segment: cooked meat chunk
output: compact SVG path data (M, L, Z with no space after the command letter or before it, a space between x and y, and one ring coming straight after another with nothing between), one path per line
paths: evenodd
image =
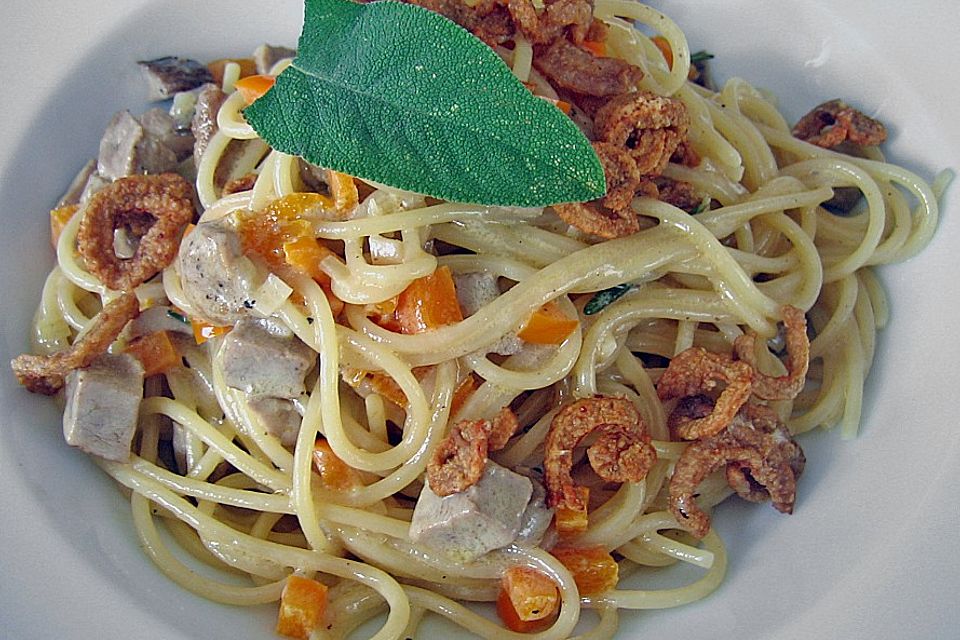
M248 313L252 303L251 297L254 287L255 267L243 254L239 237L227 219L200 223L183 239L179 253L181 281L184 294L200 318L215 325L231 325Z
M213 81L213 76L207 67L196 60L171 56L146 61L139 61L138 64L149 84L149 91L148 100L153 101L160 101L171 97L178 92L191 90L205 83Z
M146 131L139 121L131 115L129 111L121 111L116 114L110 122L100 142L98 160L98 171L101 176L110 180L114 180L127 176L141 174L158 174L174 170L177 166L178 162L176 153Z
M189 130L180 129L176 120L166 110L155 108L147 111L139 117L139 121L147 135L175 153L179 163L191 156L195 140Z
M140 403L142 399L144 370L139 361L129 355L102 354L87 367L75 370L67 375L65 391L66 403L63 418L63 430L67 443L93 455L112 460L123 462L129 458L131 444L136 428Z
M497 0L480 0L471 6L461 0L408 0L408 1L440 14L465 28L485 42L491 45L501 44L512 38L515 31L515 27L506 6Z
M535 49L534 66L558 87L590 96L611 96L637 90L637 83L644 77L641 69L617 58L599 57L590 52L575 45L564 38L558 38L548 46L539 46Z
M283 398L295 398L304 392L304 377L316 360L316 353L278 323L262 319L242 318L225 338L221 350L224 379L227 385L253 395L262 395Z
M416 506L411 524L410 535L414 541L437 550L461 562L470 562L490 551L511 544L520 533L524 515L533 492L531 480L488 460L481 479L467 490L441 498L425 483Z
M216 85L211 83L201 86L198 92L193 117L191 124L191 131L195 139L195 143L193 152L195 165L199 166L203 154L210 141L218 130L217 117L218 112L226 98L226 94Z
M281 46L273 46L265 43L257 47L253 53L253 57L258 74L264 75L269 73L273 66L282 59L296 57L296 50Z
M249 400L248 408L266 428L269 433L279 439L284 446L292 446L295 442L300 429L302 418L297 411L293 402L288 399L269 396L258 396Z
M474 314L482 307L496 299L500 294L496 276L486 271L479 271L454 275L457 298L464 316L468 317Z
M529 475L532 485L532 495L522 516L520 530L515 540L516 544L534 546L540 543L553 518L554 510L548 507L546 503L546 491L542 483Z

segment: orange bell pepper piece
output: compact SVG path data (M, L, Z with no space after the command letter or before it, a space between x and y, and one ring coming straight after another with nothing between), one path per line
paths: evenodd
M572 333L579 323L579 319L567 317L556 302L551 301L533 313L517 333L522 340L535 344L560 344Z
M450 269L444 265L437 268L433 274L414 280L398 297L396 315L401 333L409 334L418 333L464 320L457 298L455 286Z

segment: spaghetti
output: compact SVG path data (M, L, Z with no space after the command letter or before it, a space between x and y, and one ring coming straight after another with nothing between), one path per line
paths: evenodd
M131 512L142 546L166 576L204 598L240 606L278 601L291 571L327 585L324 634L341 637L386 611L374 639L412 637L424 612L433 612L482 637L556 639L571 636L584 607L598 610L599 621L588 637L615 636L620 609L672 608L704 597L720 586L727 565L723 543L711 528L700 541L690 536L668 508L669 480L688 443L671 437L668 421L674 404L662 402L655 386L670 358L693 347L728 355L745 332L776 347L783 305L805 311L811 337L806 383L796 399L769 403L793 436L835 424L845 439L856 435L877 332L889 314L873 267L907 259L927 245L936 227L942 178L932 185L871 151L860 158L798 140L768 98L739 78L714 91L688 80L691 54L683 32L666 16L632 0L595 0L592 17L604 25L606 53L644 71L637 89L681 101L690 120L684 141L701 162L666 164L662 177L687 184L708 206L694 215L654 198L636 197L628 204L641 230L604 241L565 225L552 210L515 210L442 202L356 179L362 201L345 219L296 213L301 235L325 249L314 273L274 267L260 255L250 262L258 316L267 317L314 353L304 392L290 400L297 427L287 442L261 416L250 393L230 382L223 335L175 340L181 362L147 380L130 461L97 460L106 473L131 491ZM575 400L599 394L627 399L650 434L657 459L639 482L605 483L592 475L581 446L573 453L574 480L590 487L588 519L572 544L616 555L621 576L681 561L703 569L702 578L668 591L618 587L601 593L583 593L575 572L549 551L569 543L551 526L538 545L508 544L466 563L417 542L410 530L430 459L455 423L493 419L505 406L513 410L522 429L489 459L512 470L538 467L556 415ZM196 168L196 190L203 210L198 226L241 221L310 190L298 159L269 148L243 120L241 92L231 92L218 111L217 127ZM65 349L93 326L98 310L118 296L92 274L76 248L83 215L73 215L57 241L57 264L47 277L33 328L34 350L45 355ZM498 288L462 317L411 334L387 322L414 284L443 271L459 284L481 273ZM504 572L519 565L546 575L558 589L558 611L543 629L528 634L509 630L461 604L496 601ZM204 318L178 260L136 289L141 308L164 307L195 321ZM520 34L497 48L519 79L548 100L562 97L537 66L537 47ZM532 317L550 307L557 318L576 319L567 334L543 344L521 338ZM246 141L228 169L233 179L254 173L252 188L225 196L217 174L236 141ZM707 511L734 493L720 472L699 485L697 505ZM856 215L834 215L823 206L840 187L863 194ZM170 539L196 560L244 579L213 579L187 565L169 547ZM749 365L773 378L788 369L766 348ZM624 286L619 298L588 315L584 306L600 291ZM653 29L673 53L669 65L656 43L635 25ZM225 84L232 89L239 71L228 63ZM122 352L126 335L112 349Z

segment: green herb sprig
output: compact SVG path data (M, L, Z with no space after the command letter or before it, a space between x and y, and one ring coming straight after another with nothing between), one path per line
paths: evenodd
M629 283L623 283L607 289L597 292L587 303L584 307L584 315L593 315L599 312L623 296L635 286Z
M531 207L594 199L606 192L603 169L587 138L558 108L528 92L491 48L452 21L415 5L385 1L359 5L349 0L306 0L304 25L295 62L279 75L273 88L243 111L255 131L275 149L303 157L314 164L370 180L448 200L476 204Z

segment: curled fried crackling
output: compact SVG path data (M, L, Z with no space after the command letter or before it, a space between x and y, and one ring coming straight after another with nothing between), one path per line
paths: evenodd
M690 440L715 435L725 428L751 395L754 376L754 369L748 363L734 360L728 356L710 352L700 347L692 347L675 355L657 383L657 393L661 400L703 395L715 390L720 382L727 384L715 402L713 409L708 415L675 422L676 433L682 438Z
M491 425L488 435L488 451L497 451L503 449L506 445L511 437L516 433L519 428L519 422L515 413L508 407L503 407L494 417L490 423Z
M598 431L600 436L587 450L588 458L595 472L603 479L612 482L639 482L643 480L656 460L656 454L639 412L629 400L618 397L597 396L576 401L562 408L552 420L546 439L544 466L548 505L585 513L587 506L583 498L584 492L578 491L571 476L574 449L589 434Z
M753 501L772 499L773 505L779 512L792 513L796 495L796 482L804 467L805 459L802 450L773 412L765 406L749 403L741 409L727 428L718 434L691 443L678 460L669 484L669 509L683 527L698 537L706 535L710 527L710 517L695 503L695 492L702 481L711 473L725 466L728 481L740 496Z
M755 370L752 392L756 397L767 400L785 400L795 398L803 388L809 363L809 340L806 330L806 320L803 311L790 305L785 305L781 310L786 335L787 365L788 372L785 376L774 377L759 373L756 369L756 335L751 333L738 337L734 344L734 351L737 358L751 365Z
M595 118L595 130L599 139L627 149L636 161L640 174L646 176L660 175L686 136L689 126L689 116L685 105L679 100L646 92L630 92L615 96L599 109Z
M483 474L489 452L501 449L517 430L519 424L515 415L508 407L503 407L492 420L462 420L457 422L434 452L427 466L427 477L430 488L434 493L441 497L464 491L478 482Z
M18 356L11 361L12 368L19 382L32 392L53 395L64 385L66 375L74 370L87 366L98 356L105 353L110 344L115 340L129 320L137 316L139 312L139 304L135 294L131 292L125 292L104 307L93 320L93 324L90 330L79 338L67 349L45 356L26 354Z
M602 165L606 180L606 194L600 199L583 203L571 203L554 205L554 209L559 217L567 223L586 233L609 239L633 234L639 230L639 221L630 204L638 188L641 188L641 177L634 160L626 150L604 142L594 142L593 147Z
M84 211L77 235L78 250L85 262L86 267L104 284L114 290L128 291L152 277L171 263L177 254L180 231L194 216L190 184L178 174L166 173L158 175L139 175L120 178L92 196ZM134 255L128 259L121 259L114 251L114 235L116 230L125 228L139 238Z
M571 39L578 44L583 41L592 23L592 6L588 0L556 0L544 3L544 7L539 13L531 0L507 0L507 8L518 30L533 44L547 44L564 35L564 31L569 27Z
M824 148L836 147L846 140L862 146L873 146L881 144L887 137L886 127L880 122L851 107L838 98L819 105L801 118L793 128L791 133L795 137Z
M667 425L672 439L678 440L683 438L679 435L681 427L690 421L703 418L711 414L714 408L715 403L713 399L705 395L699 394L681 398L667 419Z

